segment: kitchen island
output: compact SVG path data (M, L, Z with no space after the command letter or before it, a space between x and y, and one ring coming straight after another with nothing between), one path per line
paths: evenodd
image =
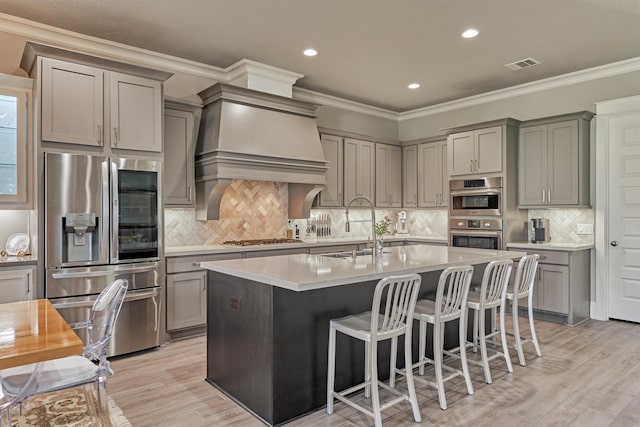
M201 266L209 270L208 277L207 381L221 390L269 425L278 425L326 405L326 376L328 329L330 319L370 310L376 282L383 277L417 272L422 278L420 298L434 296L440 271L449 266L467 264L475 265L474 281L479 283L485 264L493 260L520 258L525 253L446 247L431 244L386 248L382 256L375 259L370 255L342 257L305 254L205 262ZM339 390L362 381L364 374L364 348L362 343L357 343L339 334L337 343L336 386ZM389 344L379 346L379 374L382 379L388 376ZM451 322L446 331L446 347L457 346L457 326ZM417 348L417 327L412 340Z

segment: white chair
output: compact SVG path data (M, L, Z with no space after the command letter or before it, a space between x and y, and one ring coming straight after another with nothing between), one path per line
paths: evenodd
M127 280L118 279L102 291L93 304L88 321L77 324L70 325L73 329L82 328L87 328L87 343L84 348L84 356L71 356L39 363L10 368L0 371L0 377L5 394L14 398L14 403L20 403L29 396L80 386L84 386L88 409L99 418L101 425L110 425L107 393L106 386L107 377L112 374L106 355L108 345L111 339L114 326L127 290L128 284ZM92 386L95 386L98 408L93 408L91 396ZM31 387L27 382L35 376L34 382ZM34 374L35 369L41 370Z
M338 399L373 418L376 427L380 427L382 423L381 412L391 406L408 400L411 405L415 422L421 421L412 375L407 375L408 394L402 394L378 380L377 357L378 342L405 334L405 359L407 364L411 365L411 350L412 318L421 282L420 276L415 274L382 278L375 287L372 311L330 320L328 356L327 391L327 413L332 415L334 398ZM336 331L364 341L365 345L365 381L342 392L336 392L334 388L335 373ZM346 396L365 388L365 398L371 396L372 404L370 409L354 401ZM378 387L382 387L394 393L397 397L381 405ZM386 296L382 315L380 314L382 300L386 291Z
M42 363L33 364L34 368L29 376L23 384L23 388L14 395L10 395L4 387L2 383L2 371L0 371L0 427L5 426L11 427L12 424L11 419L11 408L16 405L18 405L27 397L31 395L37 383L37 378L42 368Z
M520 365L525 366L526 364L522 343L530 342L534 345L537 357L541 357L542 355L535 331L533 312L533 293L535 281L535 276L538 264L539 254L533 254L522 257L519 262L514 282L512 293L506 293L506 299L510 300L512 305L513 329L513 334L515 338L515 347L517 351ZM518 318L518 299L528 297L528 317L531 334L530 338L521 337L520 334Z
M485 269L479 292L469 292L467 307L474 311L473 341L472 345L475 353L479 344L481 352L481 362L469 359L469 363L477 364L483 367L485 380L488 384L492 383L489 362L499 357L504 357L507 365L508 372L513 372L512 366L509 354L505 328L505 302L506 292L513 263L511 260L490 262ZM500 307L500 330L494 330L487 334L485 325L486 310L491 310L492 316L496 307ZM491 339L499 334L501 335L502 352L492 348L493 354L488 358L487 351L487 342L497 343Z
M405 366L412 366L413 370L418 367L420 376L424 376L424 366L428 363L434 365L436 382L431 382L416 376L415 379L425 383L437 389L440 406L443 410L447 408L446 398L443 383L458 376L464 377L469 395L474 394L466 359L466 346L460 346L460 352L462 371L443 364L444 327L446 322L459 319L459 339L462 343L466 342L467 324L465 307L473 270L473 266L465 265L466 266L449 267L441 273L437 288L435 301L425 299L417 302L414 314L414 319L420 321L419 360L414 364L405 363ZM392 356L390 378L390 386L395 387L395 373L410 376L412 369L397 369L395 361L395 338L392 342ZM429 359L426 355L427 324L433 324L433 347L434 359ZM443 368L453 373L443 379Z

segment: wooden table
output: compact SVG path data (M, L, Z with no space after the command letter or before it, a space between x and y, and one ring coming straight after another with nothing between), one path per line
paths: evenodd
M0 369L2 369L74 355L82 354L84 345L82 341L52 305L49 300L42 299L14 303L0 304Z

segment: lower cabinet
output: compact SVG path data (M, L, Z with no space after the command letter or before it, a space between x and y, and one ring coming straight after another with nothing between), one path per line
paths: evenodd
M534 290L532 298L533 308L537 313L536 317L546 320L565 322L571 326L589 318L590 312L590 250L567 251L533 250L529 247L519 249L511 246L510 250L522 251L526 250L528 254L536 253L540 255L534 286ZM519 299L519 306L524 308L528 306L527 299ZM517 264L515 262L511 278L512 282L516 272Z
M34 282L33 278L34 274L34 270L31 268L26 268L14 269L4 268L0 270L0 303L6 303L15 302L33 299L34 294L33 290Z
M206 291L207 281L207 274L206 270L192 272L167 275L167 330L177 330L206 324L207 319L206 315L207 307Z

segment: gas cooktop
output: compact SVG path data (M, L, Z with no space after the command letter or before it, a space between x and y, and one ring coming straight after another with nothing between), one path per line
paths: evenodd
M267 239L256 239L240 240L236 240L224 241L223 245L241 246L264 245L274 244L291 243L302 243L302 240L285 238L269 238Z

